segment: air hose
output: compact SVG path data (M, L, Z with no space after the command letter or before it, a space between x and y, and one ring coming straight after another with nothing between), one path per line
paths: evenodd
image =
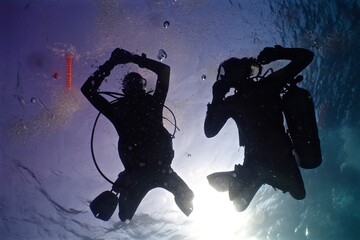
M97 163L94 151L94 136L97 123L99 118L101 114L101 112L99 112L95 119L92 131L91 138L91 152L93 161L96 168L102 177L111 184L113 185L115 183L109 179L101 170ZM163 106L172 114L174 121L174 123L173 123L168 119L164 117L163 118L170 122L174 127L174 131L172 135L171 134L172 138L175 138L175 134L177 130L181 130L177 127L176 118L173 112L170 108L165 105ZM99 92L97 93L102 94L110 96L116 99L110 102L111 104L117 101L118 101L119 97L124 95L116 92Z

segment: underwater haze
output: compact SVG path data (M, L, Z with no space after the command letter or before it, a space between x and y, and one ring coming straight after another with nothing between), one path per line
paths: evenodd
M354 0L130 0L0 0L0 7L0 199L0 238L4 240L57 240L61 239L84 240L118 240L122 239L177 240L247 239L252 240L360 240L360 84L359 80L360 72L360 0ZM238 143L238 132L234 122L230 120L216 137L209 139L205 137L203 126L208 103L212 98L212 86L215 81L218 65L229 57L256 57L263 48L275 46L308 48L316 54L313 62L301 73L304 77L301 86L309 90L313 96L322 148L323 162L320 167L311 170L301 169L307 193L306 198L300 201L268 186L262 186L245 212L237 212L225 193L216 192L207 182L206 176L214 172L232 170L234 165L243 162L243 150ZM175 114L178 128L174 141L175 156L172 167L195 192L194 210L188 218L177 207L172 195L164 189L157 188L149 192L141 203L131 222L121 222L116 211L110 220L106 222L94 217L89 207L90 202L103 191L110 190L111 186L99 173L94 165L90 149L91 132L98 113L80 92L80 87L95 70L108 59L115 48L123 48L138 55L144 53L150 58L160 60L171 67L170 86L166 104ZM117 150L117 132L104 116L100 116L93 141L96 160L104 174L114 182L123 168ZM154 90L155 80L154 74L131 64L115 68L100 90L120 91L122 76L130 71L139 71L148 81L148 90ZM165 127L172 133L175 126L164 120ZM165 108L164 115L173 122L171 115Z

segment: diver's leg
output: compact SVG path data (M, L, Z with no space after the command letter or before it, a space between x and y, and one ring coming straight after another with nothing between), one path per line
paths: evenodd
M177 173L173 171L171 167L169 167L169 168L163 171L160 176L160 181L163 183L160 186L172 193L174 194L176 204L177 204L180 209L186 216L190 215L193 209L193 206L192 201L194 197L194 195L192 191L188 186L181 178Z
M294 159L288 158L286 162L282 162L281 164L276 164L275 167L263 171L263 177L265 183L284 192L288 192L293 198L297 200L301 200L305 198L306 193L303 180L301 174L300 170L296 163Z
M120 193L119 202L119 217L121 221L130 221L134 215L138 207L142 200L145 196L147 194L148 190L143 189L135 187L130 190L126 192L122 193Z
M295 166L294 166L292 170L289 174L289 183L288 190L287 190L292 197L297 200L301 200L305 198L306 194L306 189L305 191L304 183L302 178L301 173L297 165Z
M252 200L255 195L263 183L262 179L259 176L257 169L253 169L239 165L235 165L235 171L234 169L233 179L229 186L229 198L233 203L237 211L244 211L248 207Z
M236 196L233 196L232 201L237 211L244 211L249 205L259 189L262 185L262 183L260 182L252 182L250 184L238 191Z
M120 173L117 182L122 184L120 192L119 201L119 218L123 221L127 221L131 220L135 213L140 203L147 193L147 192L151 190L151 187L145 177L145 176L134 172L130 173L124 171L124 172Z

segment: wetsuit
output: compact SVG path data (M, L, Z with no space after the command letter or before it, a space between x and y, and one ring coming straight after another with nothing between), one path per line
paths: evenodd
M176 202L182 211L187 215L191 214L193 193L183 180L172 170L171 165L174 156L174 152L172 146L172 137L164 127L162 120L162 113L169 83L170 68L166 65L153 60L135 55L131 55L131 60L120 63L132 62L155 72L158 76L156 87L153 95L145 93L136 95L126 94L113 103L108 101L98 93L98 88L103 80L118 63L113 59L109 60L103 65L86 81L81 90L90 102L105 116L112 122L119 136L118 147L119 155L125 169L119 176L112 189L120 193L119 202L119 216L122 221L131 220L138 206L145 195L152 189L158 187L164 188L174 194Z
M295 60L279 71L275 72L258 82L252 82L250 89L247 93L239 91L233 95L220 100L214 101L209 104L204 126L205 133L207 137L214 137L221 129L229 118L233 119L238 127L239 139L239 145L245 147L245 155L243 165L236 165L235 170L229 173L230 179L224 180L226 186L223 190L229 191L230 200L240 202L238 207L240 211L245 210L262 184L268 184L285 192L289 192L295 199L303 199L305 196L305 190L303 181L298 167L292 152L291 140L286 133L283 122L282 107L280 93L288 80L293 78L311 61L313 56L311 52L303 49L297 49L292 51L288 51L289 57L283 57L286 59ZM296 54L305 51L305 59L296 61ZM209 176L209 180L223 177L223 173L215 174Z

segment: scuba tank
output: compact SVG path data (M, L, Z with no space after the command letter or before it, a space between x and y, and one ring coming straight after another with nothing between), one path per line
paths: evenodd
M320 146L320 141L318 135L314 106L311 94L305 89L299 87L295 84L291 84L286 93L282 96L282 100L284 109L283 109L288 129L288 133L290 136L293 145L295 158L299 166L306 169L310 169L318 167L322 163L322 158ZM302 80L302 76L298 76L294 81L299 83L298 79Z

